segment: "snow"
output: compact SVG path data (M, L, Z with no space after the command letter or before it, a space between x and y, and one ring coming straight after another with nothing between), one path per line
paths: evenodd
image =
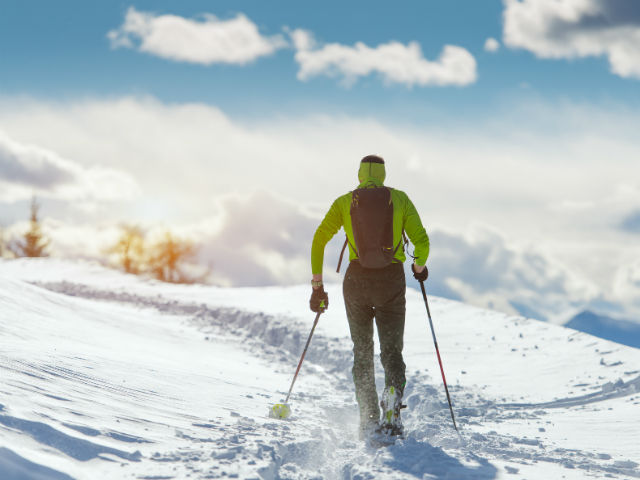
M489 311L435 297L428 298L461 435L453 429L421 293L408 289L405 352L408 380L403 417L408 437L393 446L376 450L365 447L356 437L357 412L350 375L352 354L339 285L329 285L330 309L322 316L291 398L292 417L286 421L267 418L270 405L283 400L315 315L308 310L309 287L227 288L162 284L106 269L95 263L40 259L0 261L0 479L77 479L246 478L265 479L358 478L463 479L640 478L640 449L637 441L640 418L640 351L555 325ZM377 375L381 391L383 375L378 361Z

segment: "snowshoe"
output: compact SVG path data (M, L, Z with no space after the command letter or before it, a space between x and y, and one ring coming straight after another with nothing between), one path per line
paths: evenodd
M400 416L400 410L407 407L402 402L402 393L398 391L394 386L385 387L380 404L382 408L382 419L379 431L380 435L387 437L395 442L395 438L403 438L404 430Z

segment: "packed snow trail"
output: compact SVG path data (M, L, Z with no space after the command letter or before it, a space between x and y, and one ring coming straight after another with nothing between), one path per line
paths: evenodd
M404 416L407 438L386 449L367 449L356 438L357 411L350 374L351 348L338 285L328 287L333 307L322 316L291 399L293 414L289 421L268 419L268 406L283 399L313 319L307 305L308 287L234 289L158 284L91 265L47 260L0 262L0 372L0 479L177 478L383 478L491 479L496 478L639 478L637 439L640 397L640 351L551 325L499 314L436 298L429 300L462 438L453 430L420 293L409 291L405 355L408 371ZM382 382L380 365L376 376Z

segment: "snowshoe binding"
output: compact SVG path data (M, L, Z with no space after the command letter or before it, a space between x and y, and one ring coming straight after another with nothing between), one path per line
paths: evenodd
M393 443L396 438L404 438L404 429L401 421L400 414L401 409L406 408L406 405L402 404L402 393L393 386L385 387L380 404L382 408L382 419L381 424L378 430L381 438Z

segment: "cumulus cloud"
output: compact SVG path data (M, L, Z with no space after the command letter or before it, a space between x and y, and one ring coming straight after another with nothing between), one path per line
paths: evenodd
M640 3L626 0L505 0L503 41L508 47L526 49L543 58L575 58L593 56L604 56L608 59L612 72L622 77L640 78Z
M474 223L465 233L454 233L439 229L431 232L430 287L434 294L458 299L473 304L540 319L561 319L562 314L599 299L601 293L595 284L587 281L556 259L531 246L510 243L503 234L492 228Z
M245 195L229 194L217 198L208 215L194 222L176 222L169 225L167 222L143 221L136 224L150 241L164 235L168 229L179 238L192 242L197 248L197 264L211 267L211 274L208 280L214 284L226 286L254 286L306 284L310 277L310 243L322 215L317 211L313 211L291 200L265 190L258 190ZM69 223L47 216L43 221L43 231L52 241L50 250L54 256L76 258L80 255L106 262L108 248L116 243L122 231L119 223L108 221L80 223ZM328 272L337 265L338 245L340 238L329 244L326 254L327 278L336 281L339 277ZM6 229L6 237L19 236L28 226L26 222L20 220Z
M484 50L492 53L498 51L500 47L500 43L494 38L489 37L491 38L487 38L484 44Z
M51 189L60 185L69 184L76 180L76 174L71 163L60 158L51 152L31 146L23 146L13 141L0 131L0 181L29 186L41 189Z
M404 84L408 86L463 86L475 83L477 76L475 59L469 51L459 46L445 45L438 59L431 61L424 59L420 45L416 42L411 42L406 45L393 41L372 48L359 41L354 46L350 46L334 43L318 46L310 32L298 29L290 33L296 51L295 59L299 65L298 78L304 81L315 76L324 75L331 77L342 76L346 84L352 84L359 78L375 73L379 74L385 82Z
M183 233L196 239L201 246L200 260L213 266L212 280L216 283L226 285L287 285L307 282L309 278L309 260L311 239L319 222L319 217L292 201L261 189L249 196L227 195L217 199L215 215L205 221L184 228Z
M271 201L246 199L248 192L264 189L277 193L274 210L297 205L317 206L313 213L318 222L334 198L354 188L359 158L370 153L380 153L387 159L387 184L407 191L432 232L464 232L472 220L495 226L507 239L526 239L537 246L536 252L546 259L559 258L576 273L597 283L601 291L609 290L620 266L640 257L637 237L620 230L620 222L640 206L640 148L636 139L640 118L635 112L611 111L572 105L511 106L508 112L495 113L482 124L439 121L414 125L335 115L308 115L248 121L231 117L213 105L164 103L151 98L128 97L113 99L93 99L61 104L31 100L7 101L0 98L0 128L22 145L36 145L65 159L72 159L84 171L99 167L125 172L138 182L145 195L128 203L126 208L115 204L108 217L125 221L164 220L171 224L203 224L202 231L213 242L223 218L217 211L257 211ZM301 250L279 251L280 247L267 249L270 253L258 255L256 246L242 246L243 257L233 257L231 247L222 259L211 258L222 282L234 283L252 277L251 266L233 270L234 261L241 265L248 258L261 258L262 264L251 263L262 280L294 279L299 271L307 282L310 226L303 210L299 224L292 221L288 236L298 236ZM440 291L486 305L491 300L497 305L496 295L480 290L484 279L470 274L446 275L444 264L434 279L452 277L448 282L440 282ZM337 238L327 252L326 274L334 269L343 237ZM572 280L555 283L571 297L581 292ZM482 245L475 234L466 236L460 248ZM532 292L541 287L525 277L520 292ZM504 285L505 309L514 309L510 301L519 302ZM434 245L432 261L436 262L447 248ZM504 240L495 240L514 252L527 251ZM262 226L265 235L276 235L265 222ZM286 214L271 222L287 224ZM523 295L518 304L535 305Z
M597 288L582 279L556 260L538 251L509 243L503 235L486 226L475 225L463 234L429 227L432 253L429 260L430 277L427 284L429 293L459 300L475 305L540 319L565 320L573 311L605 298ZM257 286L307 284L310 277L310 246L313 235L322 217L322 211L311 211L284 197L262 190L248 196L226 195L219 198L211 215L197 222L174 225L171 229L178 237L191 240L199 247L198 264L211 266L210 283L226 286ZM119 234L118 225L103 222L96 225L67 224L47 217L44 223L45 234L53 239L51 250L54 255L77 258L79 251L104 261L107 247L114 244ZM616 285L617 297L631 303L640 301L637 286L639 268L619 272ZM325 283L339 283L342 277L334 273L344 236L341 230L326 247L324 267ZM148 222L140 226L149 238L165 233L167 226ZM9 234L23 231L26 226L22 223L9 228ZM410 287L419 288L407 272Z
M640 296L638 292L640 292L640 260L637 260L622 266L618 271L613 284L613 291L618 301L624 304L631 304L640 309Z
M263 36L256 25L248 18L239 12L234 19L221 20L210 14L203 15L201 19L190 19L170 14L160 15L138 11L133 7L129 7L124 22L119 28L111 31L107 35L113 48L130 48L174 61L208 65L219 63L243 65L263 56L271 55L277 50L287 45L282 35Z
M374 151L387 158L388 182L413 194L417 203L442 205L432 210L430 220L463 228L471 217L517 234L528 231L532 222L547 231L564 232L575 229L576 241L588 233L580 227L604 229L611 221L607 211L596 209L614 204L602 201L622 184L631 183L614 196L626 215L640 203L640 190L631 185L640 176L639 149L636 137L640 122L636 114L605 114L594 109L552 107L517 110L513 108L506 114L497 114L482 125L438 124L412 125L343 116L304 115L247 122L231 117L212 105L189 103L164 103L151 98L126 97L106 100L96 99L60 104L38 101L0 102L0 127L23 145L32 144L72 160L86 170L100 166L129 174L143 187L145 202L169 205L163 215L168 219L201 218L213 207L212 199L220 195L264 187L307 204L322 202L354 188L359 158ZM587 205L580 212L562 205ZM578 169L581 173L580 182L574 181Z
M34 193L57 199L74 200L85 199L99 201L131 199L139 193L138 186L131 176L112 168L96 167L83 167L72 161L61 157L52 151L32 145L25 145L14 141L0 130L0 201L12 202L31 197Z

